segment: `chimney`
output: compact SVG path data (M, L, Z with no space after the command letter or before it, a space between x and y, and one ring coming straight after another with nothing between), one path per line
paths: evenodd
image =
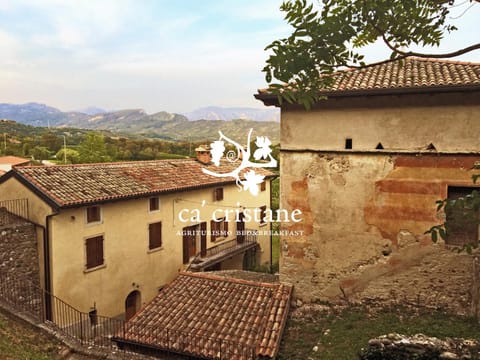
M210 145L200 145L199 147L195 149L196 153L196 159L200 162L204 164L209 164L211 161Z

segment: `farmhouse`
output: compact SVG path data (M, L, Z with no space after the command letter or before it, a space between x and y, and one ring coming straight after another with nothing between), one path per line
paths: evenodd
M318 90L327 100L320 100L310 112L300 106L284 102L280 105L277 98L266 89L260 91L254 96L265 104L281 107L281 194L280 207L291 211L301 209L303 216L302 223L285 223L282 228L291 230L304 229L302 236L281 236L281 279L295 285L296 296L306 301L348 299L372 297L391 300L400 298L422 303L468 310L471 279L471 257L452 253L447 247L479 239L478 228L469 227L450 235L445 244L434 245L425 231L443 220L436 210L436 200L466 195L477 185L472 182L473 166L480 161L480 63L409 58L361 69L335 72L332 88Z
M250 269L259 265L271 266L271 236L257 231L271 225L252 221L228 221L224 218L211 219L212 210L219 208L233 208L237 209L270 208L270 181L275 174L263 169L257 169L267 179L256 196L240 190L233 179L216 177L203 173L203 169L230 171L236 164L228 162L214 168L204 153L201 159L192 159L69 165L16 167L0 178L0 207L19 218L28 220L32 226L28 227L30 260L13 258L3 263L1 271L15 275L24 263L37 263L22 273L50 293L82 312L96 311L103 316L131 318L139 308L152 299L162 287L170 282L183 270L197 271L235 269ZM178 213L184 210L198 209L202 217L179 220ZM0 251L13 248L17 238L7 236L0 238ZM56 316L46 300L47 318Z

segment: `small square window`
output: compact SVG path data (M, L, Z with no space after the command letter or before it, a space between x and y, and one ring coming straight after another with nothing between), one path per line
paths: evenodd
M157 249L162 247L162 222L159 222L155 223L149 224L149 250Z
M87 223L101 222L101 210L100 206L91 206L86 208Z
M149 210L152 211L158 211L160 208L160 201L159 197L151 197L149 200Z
M103 247L104 239L102 234L98 236L92 237L85 240L86 252L86 269L94 268L104 264L104 251Z
M214 191L214 201L220 201L224 199L224 195L223 188L219 187L221 188L216 188Z

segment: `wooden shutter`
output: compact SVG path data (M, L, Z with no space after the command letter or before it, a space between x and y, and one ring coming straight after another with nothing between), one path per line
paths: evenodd
M223 188L221 187L214 189L214 199L215 201L219 201L223 200L224 196L223 192Z
M218 229L218 223L216 221L212 220L211 220L210 224L211 234L211 240L212 242L216 241Z
M206 228L207 226L206 222L202 222L200 225L201 235L201 255L202 257L206 256L207 252L207 245Z
M264 218L266 214L266 206L261 206L260 209L260 224L264 224L265 222Z
M103 254L103 235L98 236L86 239L86 268L88 269L96 267L101 265L104 263Z
M87 223L96 222L97 222L101 221L100 208L99 206L90 206L92 207L87 207Z
M158 248L162 246L162 222L158 222L156 223L149 224L149 249L153 249Z
M183 228L183 263L186 264L189 262L189 235L187 235L187 229L189 228Z

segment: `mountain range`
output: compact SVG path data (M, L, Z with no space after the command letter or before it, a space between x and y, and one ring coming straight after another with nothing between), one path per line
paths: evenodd
M0 119L8 119L27 125L58 128L65 127L96 130L107 130L119 133L168 140L185 140L192 141L212 139L218 137L218 131L221 131L233 138L243 141L250 128L254 129L255 134L267 136L274 142L279 142L279 112L276 119L275 114L276 109L232 108L208 107L183 115L163 111L148 115L143 109L130 109L107 112L99 108L86 108L90 114L78 111L64 112L52 107L40 103L12 104L0 103ZM269 119L278 121L267 121Z

